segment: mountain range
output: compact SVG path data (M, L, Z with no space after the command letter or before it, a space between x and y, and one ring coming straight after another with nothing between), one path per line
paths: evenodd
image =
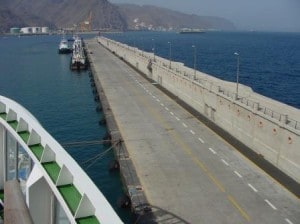
M47 26L51 29L56 29L69 27L73 27L88 19L91 14L92 19L92 29L122 30L121 31L131 29L155 29L159 28L172 29L177 29L185 27L193 28L214 29L230 30L235 29L234 25L229 21L222 18L191 15L149 5L141 6L130 4L113 4L106 0L0 0L0 32L8 32L10 27L37 26Z

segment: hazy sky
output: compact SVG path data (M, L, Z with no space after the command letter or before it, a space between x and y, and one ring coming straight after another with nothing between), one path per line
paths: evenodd
M113 3L132 3L142 5L146 4L159 6L187 13L191 13L199 15L216 16L222 17L228 19L234 23L238 29L254 30L295 31L300 32L300 0L108 0Z

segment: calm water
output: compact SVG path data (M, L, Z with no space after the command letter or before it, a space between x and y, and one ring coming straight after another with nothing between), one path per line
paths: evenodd
M300 107L300 33L270 33L248 32L239 33L213 32L209 32L202 34L185 34L169 33L147 32L130 32L119 34L109 34L105 36L150 52L154 48L156 54L169 59L169 41L171 44L171 56L172 60L184 62L188 67L193 67L194 59L194 50L191 45L196 45L197 69L219 78L230 81L236 81L236 71L237 59L233 52L238 52L240 55L240 82L251 87L256 92L298 108Z
M97 113L95 109L97 104L94 100L90 84L90 80L87 72L78 73L69 71L70 55L59 55L57 52L58 45L60 40L60 36L34 36L30 37L0 37L1 60L0 61L0 94L15 100L28 109L40 122L48 132L62 144L67 142L95 140L101 140L106 132L106 128L98 125L98 121L102 118L103 114ZM113 158L112 152L93 166L86 170L86 166L83 167L91 178L107 198L111 204L126 223L133 223L130 221L130 212L122 209L118 209L117 200L122 194L122 187L118 173L110 173L108 170L108 164ZM101 145L94 146L76 147L66 149L79 164L91 157L107 149Z
M95 109L97 105L93 100L93 96L90 85L89 77L86 72L76 73L69 70L70 55L57 55L57 48L60 40L60 36L34 36L30 37L0 37L0 69L0 94L15 100L27 108L58 141L62 143L84 140L100 140L107 133L105 128L97 125L103 114L98 114ZM235 81L236 67L236 57L232 54L237 51L241 57L241 70L240 81L262 94L294 106L300 109L300 34L270 33L222 33L214 32L197 35L181 35L174 33L129 32L121 34L110 34L109 37L138 47L149 52L154 46L156 54L169 58L169 42L171 42L173 60L184 62L188 66L193 67L193 50L192 45L196 45L197 53L197 69L226 80ZM118 174L108 172L108 164L113 158L112 152L109 155L87 170L83 167L91 178L108 199L125 223L132 223L129 211L118 209L116 202L118 197L122 195L122 187ZM67 148L67 150L79 163L105 150L103 145L75 148Z

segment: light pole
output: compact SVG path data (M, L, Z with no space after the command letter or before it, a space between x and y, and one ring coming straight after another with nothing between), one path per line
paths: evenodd
M236 82L236 96L238 99L238 92L239 78L239 73L240 67L239 69L240 65L240 58L239 53L236 52L233 54L237 56L237 67Z
M153 38L152 40L152 49L154 57L153 58L154 63L155 61L155 43Z
M192 45L192 48L194 48L194 80L196 80L196 52L197 50L195 45Z
M169 68L171 68L171 52L172 54L171 49L171 42L168 42L169 46Z

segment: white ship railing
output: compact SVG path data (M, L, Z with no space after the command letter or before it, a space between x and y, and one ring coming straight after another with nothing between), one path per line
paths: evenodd
M23 107L14 101L0 95L0 129L2 125L5 130L11 134L16 140L26 151L34 163L34 169L38 168L42 174L51 190L62 207L66 214L70 223L75 224L84 219L92 221L87 223L116 224L123 223L103 195L87 175L76 162L54 138L45 130L34 116ZM68 195L64 194L62 189L65 186L70 187L72 192L74 191L78 194L73 197L79 197L78 203L72 204ZM52 165L57 168L57 173L47 170L47 164ZM40 150L40 153L33 150L34 146ZM5 144L0 138L0 143Z

